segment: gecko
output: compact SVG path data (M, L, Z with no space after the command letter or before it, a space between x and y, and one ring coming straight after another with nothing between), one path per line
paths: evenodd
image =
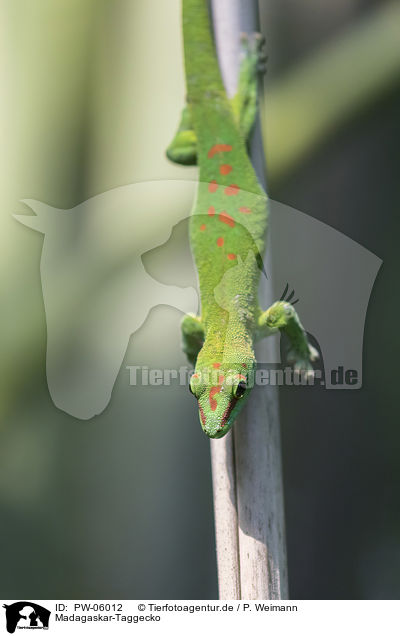
M258 102L258 71L265 58L262 54L263 39L260 34L242 35L243 53L239 71L237 94L231 99L227 97L218 64L212 32L207 0L182 0L182 16L186 86L187 96L177 131L166 152L169 160L182 165L199 165L199 174L196 197L189 221L190 244L199 278L201 315L184 315L181 325L183 350L195 368L188 387L197 400L200 423L208 438L217 439L227 434L250 395L254 382L256 363L254 347L256 341L280 330L289 340L288 360L297 372L313 373L312 362L319 356L308 340L307 335L292 304L283 300L276 302L265 311L259 306L258 287L263 264L268 216L268 198L256 175L248 154L248 144L257 112Z

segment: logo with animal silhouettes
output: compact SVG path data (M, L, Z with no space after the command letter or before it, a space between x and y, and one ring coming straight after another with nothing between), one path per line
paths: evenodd
M30 601L20 601L9 605L5 604L2 606L5 608L6 620L6 628L9 633L12 634L18 629L48 629L51 612L42 606Z

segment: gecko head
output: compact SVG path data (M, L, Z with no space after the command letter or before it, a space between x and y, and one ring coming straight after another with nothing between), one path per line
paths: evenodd
M252 387L254 375L253 371L254 359L247 363L241 362L229 364L224 364L216 362L211 365L196 365L196 370L191 379L189 387L191 392L196 398L198 402L200 422L203 430L209 438L215 439L223 437L231 428L240 410L247 399Z

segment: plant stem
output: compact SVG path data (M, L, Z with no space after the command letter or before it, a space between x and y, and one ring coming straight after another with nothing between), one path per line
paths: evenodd
M277 392L274 387L254 386L251 398L235 426L234 433L224 440L213 440L211 444L218 571L220 598L263 599L275 599L286 598L288 594L281 466L280 435ZM212 0L213 22L217 51L224 82L229 96L235 92L238 73L239 59L240 33L244 31L251 33L258 30L258 9L256 0ZM255 127L251 147L251 158L260 181L265 185L265 164L259 120ZM270 306L273 296L270 281L262 277L260 300L262 305ZM269 349L276 346L276 340L261 342L256 349L257 360L267 360Z

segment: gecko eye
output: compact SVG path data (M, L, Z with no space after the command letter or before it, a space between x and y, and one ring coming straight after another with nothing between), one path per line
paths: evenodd
M234 390L234 394L235 398L239 399L243 397L246 391L247 387L246 381L242 380L237 384L237 385Z

